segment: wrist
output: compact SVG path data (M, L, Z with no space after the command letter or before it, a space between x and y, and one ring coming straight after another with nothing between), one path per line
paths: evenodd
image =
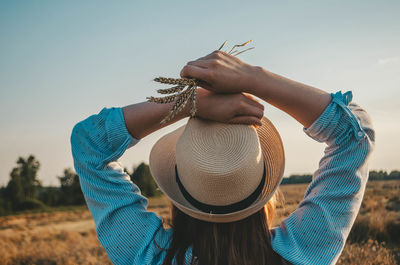
M248 86L247 85L244 92L260 97L261 94L265 93L266 88L271 76L271 73L263 68L259 66L252 66L249 77Z

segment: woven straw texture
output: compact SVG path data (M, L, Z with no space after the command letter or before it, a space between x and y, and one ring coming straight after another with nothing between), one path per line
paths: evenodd
M261 209L269 200L282 180L285 160L282 142L278 132L271 122L263 116L262 125L257 130L247 125L233 125L207 121L196 118L190 118L187 124L160 138L151 150L149 162L152 175L160 188L176 207L194 218L212 222L231 222L243 219ZM231 204L242 200L251 194L260 183L263 171L264 161L266 166L266 183L260 195L252 205L242 210L227 214L219 214L205 213L192 206L182 195L175 180L175 164L177 164L180 180L187 191L197 200L204 203L221 206Z

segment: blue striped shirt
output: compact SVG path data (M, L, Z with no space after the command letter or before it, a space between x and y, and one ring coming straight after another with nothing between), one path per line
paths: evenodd
M362 108L352 102L352 92L340 93L331 94L332 100L325 110L311 126L303 129L307 135L319 142L325 142L327 146L305 194L297 209L293 212L277 227L271 229L271 242L273 249L285 259L293 264L336 264L361 205L368 177L368 158L374 146L375 137L370 117ZM134 146L138 141L128 133L121 108L104 108L99 112L74 125L71 136L71 144L75 170L79 176L82 190L95 222L98 239L114 264L161 264L167 253L160 248L168 249L173 230L162 228L161 218L154 213L147 210L148 201L140 192L139 188L131 181L118 160L124 153L126 149ZM186 257L187 265L191 258L191 250L188 250Z

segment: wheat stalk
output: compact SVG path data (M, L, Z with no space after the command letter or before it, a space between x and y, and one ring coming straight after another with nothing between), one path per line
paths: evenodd
M153 102L161 104L175 102L168 114L160 123L163 124L169 121L174 118L176 114L180 112L186 105L189 100L190 102L190 116L195 118L197 110L196 106L197 90L197 84L196 79L184 78L172 78L158 77L153 80L163 84L173 85L177 85L170 88L157 90L158 93L163 94L173 94L162 97L147 97L148 102ZM240 51L234 48L239 48L245 46L253 40L250 40L242 44L234 45L231 50L227 53L231 55L236 56L246 51L253 49L255 47L248 48L244 50ZM220 50L226 45L227 41L225 41L218 50ZM188 87L185 89L183 88Z
M180 85L166 89L161 89L157 90L158 93L163 94L168 94L180 92L184 89L185 85Z
M194 79L180 78L172 78L158 77L154 79L154 81L165 84L180 85L193 85L195 84L195 80Z
M145 98L149 101L147 102L151 102L160 103L160 104L173 102L179 94L174 94L176 95L171 95L163 97L153 97L153 96Z
M187 102L191 96L194 92L194 88L193 90L192 87L187 88L184 92L180 93L171 109L170 110L168 114L161 122L161 124L165 123L169 121L186 106Z
M197 109L196 106L197 90L197 86L195 85L192 92L190 100L190 113L191 117L195 117Z

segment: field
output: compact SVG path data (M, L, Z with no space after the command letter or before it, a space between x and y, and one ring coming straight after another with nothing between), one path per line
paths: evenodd
M111 264L96 237L94 226L90 213L83 207L79 207L72 210L47 213L25 214L0 218L0 265L7 265L12 264L23 265L34 264L38 265L69 264ZM369 182L360 212L338 264L346 264L387 265L400 264L400 181ZM303 184L280 186L285 198L284 208L281 204L277 210L277 216L274 225L278 225L282 219L288 215L295 209L302 198L307 185ZM150 200L149 209L165 217L169 214L167 199L161 197Z

